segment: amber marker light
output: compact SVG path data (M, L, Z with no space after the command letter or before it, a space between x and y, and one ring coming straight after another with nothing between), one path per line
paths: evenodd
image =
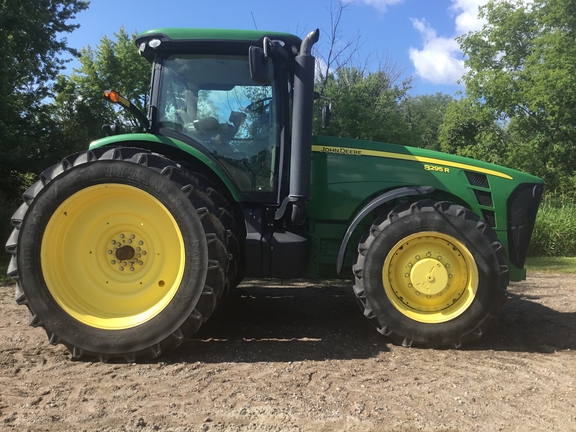
M119 94L117 91L111 90L105 90L104 93L104 97L114 103L119 103L127 107L130 107L130 102Z

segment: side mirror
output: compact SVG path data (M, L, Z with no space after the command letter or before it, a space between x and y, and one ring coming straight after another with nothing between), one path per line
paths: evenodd
M329 104L323 106L322 111L322 128L327 128L329 124L331 115L331 109Z
M269 66L269 58L266 54L263 49L256 46L251 46L249 49L249 64L251 77L253 81L257 84L264 85L268 84L272 81L271 72Z

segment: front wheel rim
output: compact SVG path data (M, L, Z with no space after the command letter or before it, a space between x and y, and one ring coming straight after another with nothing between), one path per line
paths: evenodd
M168 209L157 199L141 189L123 184L109 183L88 187L73 194L58 207L49 220L42 238L40 255L42 271L48 290L58 305L70 316L88 326L108 330L119 330L131 328L147 322L159 314L174 298L182 281L185 264L185 253L183 237L178 224Z
M477 265L469 249L457 239L447 234L436 232L421 232L407 236L392 247L385 260L382 273L384 290L389 300L398 311L409 318L422 323L444 323L457 317L468 309L476 296L479 278Z

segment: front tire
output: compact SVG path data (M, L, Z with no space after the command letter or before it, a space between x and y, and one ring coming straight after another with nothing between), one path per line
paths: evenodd
M383 335L405 346L439 347L444 346L459 348L463 342L478 338L499 315L506 299L509 276L504 250L493 230L474 213L454 203L425 200L400 206L375 222L359 244L357 260L353 267L355 278L354 291L366 315Z
M18 281L16 301L29 307L30 325L44 327L52 344L64 343L75 357L93 356L104 362L117 357L131 362L139 358L154 357L177 346L192 335L214 310L228 283L226 276L229 256L225 243L225 230L215 214L213 202L194 185L198 181L168 159L140 149L116 148L90 151L71 156L43 173L40 180L24 194L25 202L13 217L14 231L6 247L14 256L8 273Z

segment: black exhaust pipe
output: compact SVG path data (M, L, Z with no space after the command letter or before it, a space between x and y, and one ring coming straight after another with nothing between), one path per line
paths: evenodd
M315 64L315 57L311 55L312 48L319 38L319 28L308 34L301 43L300 52L295 58L296 63L295 68L293 103L292 136L289 196L285 199L277 213L277 219L282 217L288 203L292 203L292 213L291 220L293 224L298 225L303 221L305 204L310 195L311 154L313 115Z

